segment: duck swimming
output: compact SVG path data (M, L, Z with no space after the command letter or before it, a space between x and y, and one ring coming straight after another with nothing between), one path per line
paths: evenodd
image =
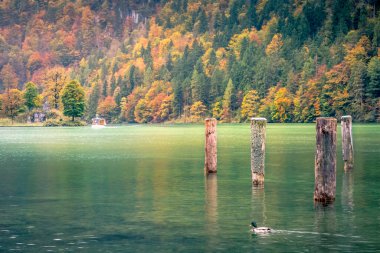
M257 227L257 225L255 221L252 221L251 224L251 231L257 233L268 233L272 232L272 229L268 227Z

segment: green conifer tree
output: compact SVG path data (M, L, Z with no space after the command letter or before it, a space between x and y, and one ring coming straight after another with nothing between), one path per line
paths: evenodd
M28 82L25 87L24 96L25 104L29 111L30 111L38 106L39 101L38 100L38 90L36 85L32 82Z
M62 103L64 107L64 111L63 112L65 116L70 116L73 122L75 117L80 117L84 114L85 106L85 95L83 87L79 84L79 82L73 80L64 87L62 93Z

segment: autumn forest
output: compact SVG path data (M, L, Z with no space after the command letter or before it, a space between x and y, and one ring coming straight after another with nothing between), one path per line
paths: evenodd
M269 122L313 122L317 116L339 117L349 113L356 122L380 122L380 2L375 0L202 0L146 0L142 1L92 0L1 0L0 5L0 122L8 120L19 122L33 121L36 114L43 114L49 123L74 120L89 122L97 113L111 123L201 122L206 117L214 117L224 122L244 122L252 116L266 117Z

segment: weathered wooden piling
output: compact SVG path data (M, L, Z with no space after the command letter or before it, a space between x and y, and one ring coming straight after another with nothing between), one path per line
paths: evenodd
M341 122L342 142L342 149L344 164L344 169L345 171L349 170L353 168L354 156L353 150L352 129L352 117L350 116L342 116L341 118Z
M326 203L331 202L335 200L336 184L336 134L337 120L334 118L329 118L321 117L316 119L316 143L315 168L315 183L314 200L318 202L322 202Z
M264 182L265 154L266 125L267 121L265 118L251 118L251 166L252 182L254 186L263 186Z
M205 121L205 167L204 165L205 174L214 173L218 172L217 171L217 133L216 129L217 121L215 118L207 118Z

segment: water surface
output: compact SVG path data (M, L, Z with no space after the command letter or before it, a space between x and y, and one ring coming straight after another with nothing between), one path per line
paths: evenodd
M320 251L371 252L380 251L379 231L380 225L380 138L380 125L354 125L353 132L355 155L355 169L348 174L343 171L340 130L338 126L337 169L337 190L335 203L327 207L315 206L313 201L314 177L315 129L314 124L269 124L267 132L266 172L264 189L252 189L250 179L250 134L249 125L225 125L218 125L218 175L206 178L203 173L204 153L204 127L200 125L161 126L157 125L108 127L104 129L78 128L0 128L0 252L20 251L25 252L269 252L277 251L294 252ZM258 224L272 227L276 231L268 235L251 235L248 225L253 218Z

